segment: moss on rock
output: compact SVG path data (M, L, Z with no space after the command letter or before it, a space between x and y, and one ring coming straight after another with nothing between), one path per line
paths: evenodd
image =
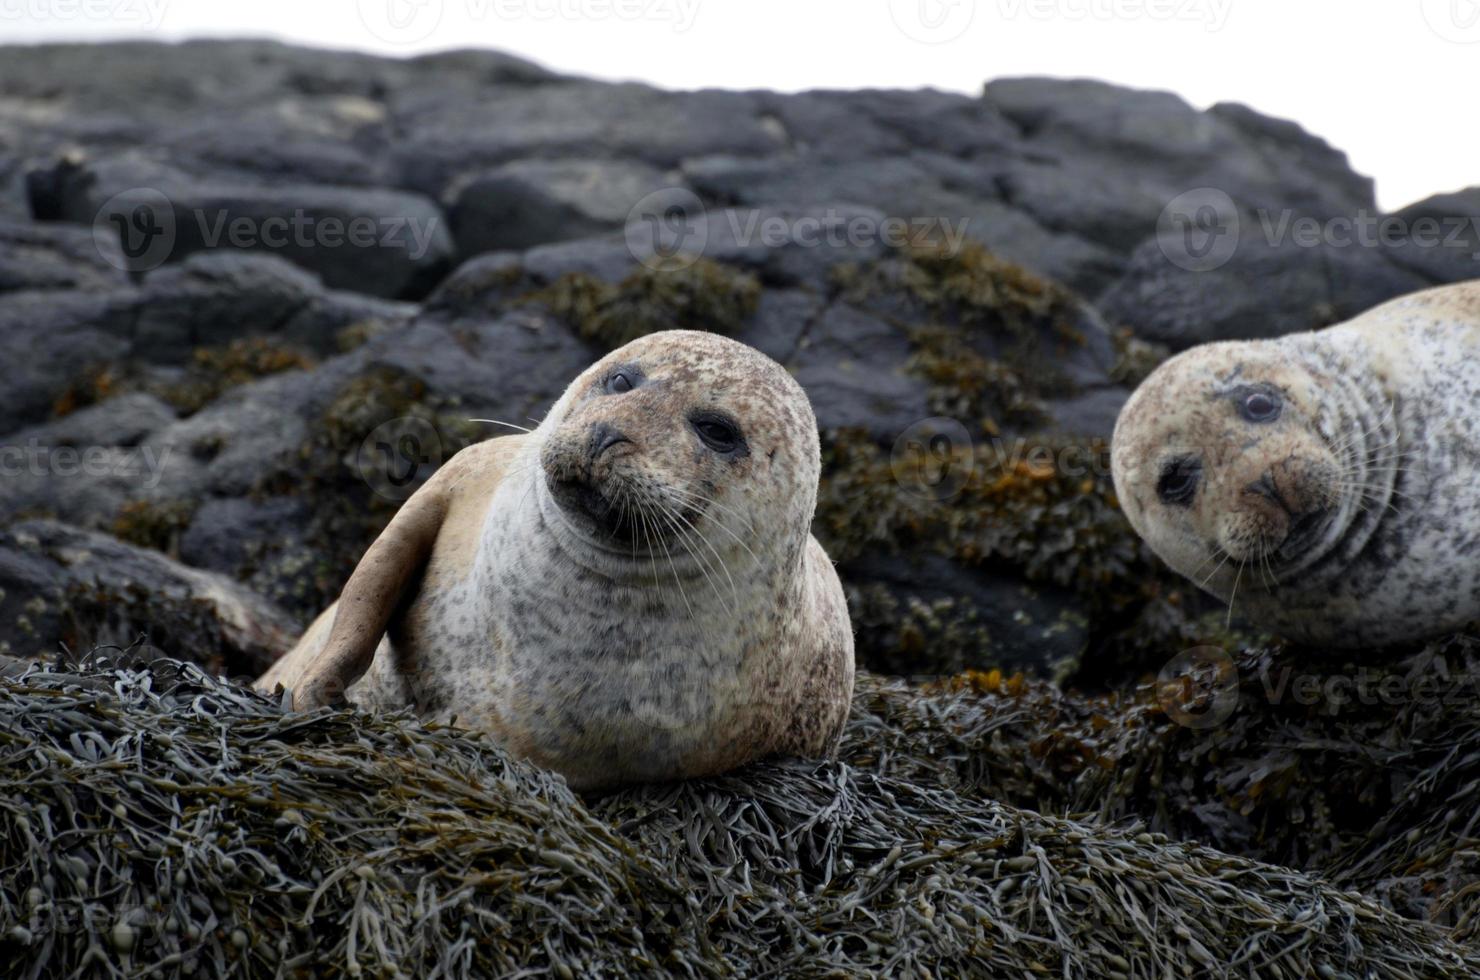
M659 270L641 267L615 285L584 273L568 273L543 288L523 295L518 302L545 306L557 317L571 324L582 338L607 352L653 332L675 329L700 330L726 334L736 333L755 312L761 286L754 276L701 257L690 264Z
M124 503L112 523L111 530L114 536L129 543L177 556L179 537L189 526L197 508L196 503L183 501L158 501L150 499L139 499Z

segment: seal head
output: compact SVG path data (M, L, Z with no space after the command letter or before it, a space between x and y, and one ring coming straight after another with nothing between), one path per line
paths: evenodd
M714 530L729 547L714 547L714 553L735 550L736 541L771 553L781 567L794 567L807 537L820 469L816 422L800 386L780 365L743 344L707 332L673 331L641 338L601 359L574 382L540 426L541 503L547 519L570 547L585 547L611 561L671 556L719 560L702 542L716 543L705 531ZM747 540L765 528L764 540Z
M1351 460L1342 457L1343 445L1330 437L1339 423L1323 384L1303 365L1256 346L1216 344L1194 349L1161 365L1134 394L1119 418L1113 439L1113 475L1120 502L1135 529L1173 569L1197 581L1211 582L1236 575L1240 567L1254 564L1259 574L1275 575L1306 562L1340 516Z

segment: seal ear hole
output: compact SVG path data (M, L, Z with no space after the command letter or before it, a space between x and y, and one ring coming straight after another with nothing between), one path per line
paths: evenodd
M602 391L606 394L623 394L637 388L644 382L645 378L640 369L633 365L623 365L612 370L606 377L602 384Z
M1201 481L1202 471L1201 461L1195 457L1179 457L1170 461L1163 467L1157 486L1158 497L1165 505L1186 507L1191 505Z
M744 437L737 423L727 416L716 412L700 412L690 416L690 423L702 442L714 452L726 455L741 455L746 449Z

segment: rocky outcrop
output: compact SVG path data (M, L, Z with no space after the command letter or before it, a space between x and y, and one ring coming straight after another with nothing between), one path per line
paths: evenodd
M494 434L468 418L537 419L583 365L632 335L678 326L722 331L760 348L790 368L812 396L829 460L817 523L854 597L865 661L906 672L998 665L1043 671L1197 632L1198 601L1161 576L1117 514L1107 475L1091 466L1060 473L1062 454L1095 460L1131 384L1158 355L1205 340L1272 335L1329 324L1395 294L1474 273L1463 248L1429 249L1421 221L1469 221L1474 193L1440 196L1388 217L1394 233L1377 246L1339 244L1330 231L1376 218L1371 182L1317 136L1239 105L1197 110L1176 96L1085 81L997 79L976 96L939 92L676 92L562 76L502 55L468 52L397 61L254 42L8 49L0 82L0 353L15 370L0 415L7 476L0 486L0 520L40 515L158 546L190 564L236 578L302 617L327 602L397 502L377 495L358 448L379 425L408 416L430 433L425 473L468 442ZM955 476L918 487L924 453L944 450ZM56 461L60 450L87 451L96 472L80 475Z

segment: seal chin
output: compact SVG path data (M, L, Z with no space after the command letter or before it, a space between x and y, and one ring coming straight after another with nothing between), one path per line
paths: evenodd
M632 547L638 542L642 527L637 509L612 498L603 486L586 476L570 476L562 477L546 473L545 482L552 498L562 512L573 521L576 527L597 543L609 546Z
M1322 538L1330 522L1330 509L1321 508L1298 516L1291 520L1285 538L1275 551L1275 556L1283 563L1293 564L1303 559L1311 548Z

